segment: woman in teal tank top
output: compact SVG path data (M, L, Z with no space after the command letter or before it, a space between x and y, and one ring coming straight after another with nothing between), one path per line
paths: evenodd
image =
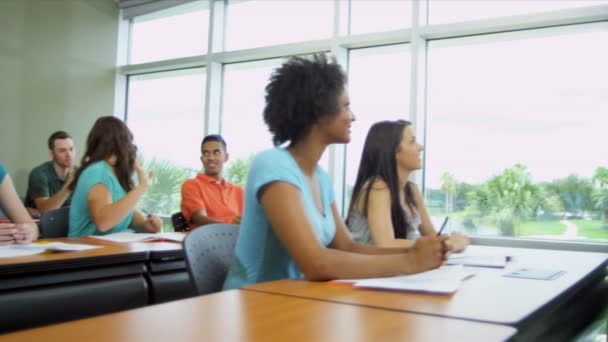
M133 135L125 124L116 117L106 116L98 118L88 136L86 144L86 150L79 168L70 187L73 193L70 209L69 228L69 236L74 237L90 235L102 235L125 231L130 227L147 232L159 232L163 223L157 215L150 215L146 218L142 213L135 209L137 202L144 194L150 185L151 175L144 171L136 159L136 148L133 142ZM132 178L134 172L140 181L135 186Z

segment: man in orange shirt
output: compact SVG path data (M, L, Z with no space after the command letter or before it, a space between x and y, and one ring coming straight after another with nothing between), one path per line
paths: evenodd
M203 165L204 173L199 173L195 178L187 180L182 187L181 193L182 197L181 210L190 227L194 228L213 223L240 223L243 207L244 192L242 188L225 180L222 176L223 165L228 159L227 146L221 135L213 134L205 137L201 144L201 155L200 159Z

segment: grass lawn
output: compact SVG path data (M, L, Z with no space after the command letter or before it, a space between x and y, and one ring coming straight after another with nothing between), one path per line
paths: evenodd
M549 235L558 236L564 234L567 227L558 220L550 220L548 221L528 221L517 224L515 228L515 237L527 237L541 235ZM608 241L608 228L602 228L602 224L601 220L572 220L571 222L578 225L577 238L581 239L598 240ZM462 222L466 215L464 211L454 212L449 214L450 218L454 222ZM474 218L475 225L489 226L490 227L495 226L495 223L486 218ZM442 216L446 214L443 208L433 208L429 210L432 216ZM472 234L475 235L474 231Z
M515 227L515 236L524 237L528 236L541 235L561 235L566 231L566 226L558 220L552 220L550 221L533 221L523 222L519 224Z
M608 229L602 228L602 222L599 220L572 220L573 223L577 224L578 228L577 237L595 240L608 240Z

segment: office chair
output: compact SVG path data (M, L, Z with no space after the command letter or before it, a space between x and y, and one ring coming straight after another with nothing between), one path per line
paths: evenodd
M65 237L68 235L69 225L69 207L63 207L58 209L47 212L41 215L40 220L40 233L41 237L46 238Z
M181 212L177 212L171 215L171 221L175 232L185 232L190 230L189 226L187 221Z
M216 224L211 224L195 229L186 236L183 242L183 247L187 267L191 282L196 290L198 295L208 294L221 291L225 279L230 265L234 257L235 251L235 245L237 240L239 229L239 225L235 224L229 224L220 223Z

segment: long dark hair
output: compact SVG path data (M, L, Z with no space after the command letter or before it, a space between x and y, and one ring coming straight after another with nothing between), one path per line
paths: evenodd
M367 217L369 194L374 180L381 180L386 183L390 191L391 207L391 216L395 238L406 238L409 224L408 220L399 198L400 191L404 191L406 203L412 212L416 208L410 183L406 183L404 189L399 189L399 183L397 171L396 156L398 147L401 142L404 128L412 124L404 119L395 121L383 121L373 124L368 133L365 141L358 171L350 202L347 221L349 221L360 197L364 192L363 216Z
M112 116L105 116L97 119L87 138L86 149L79 168L75 175L74 181L71 183L69 188L73 191L82 172L91 164L102 160L106 160L113 156L117 157L114 167L115 174L120 184L128 193L134 186L132 178L136 156L136 149L133 143L133 136L131 132L124 122L117 118Z

